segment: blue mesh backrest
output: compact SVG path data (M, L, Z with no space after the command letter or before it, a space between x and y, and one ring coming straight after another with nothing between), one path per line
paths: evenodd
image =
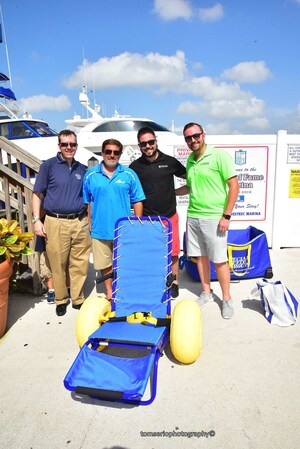
M166 281L171 264L171 253L170 232L167 227L163 225L161 221L147 220L143 218L142 222L132 217L122 219L117 222L116 227L114 246L114 265L115 279L113 283L113 297L116 298L116 310L118 316L129 315L134 312L143 311L151 311L154 317L164 317L167 312L167 306L165 301L167 297L166 286Z

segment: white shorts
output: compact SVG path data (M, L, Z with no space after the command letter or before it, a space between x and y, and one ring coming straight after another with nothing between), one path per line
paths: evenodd
M187 217L187 253L189 257L207 256L213 263L222 263L228 261L227 250L227 238L228 232L219 232L219 220L211 220L199 218L195 218Z

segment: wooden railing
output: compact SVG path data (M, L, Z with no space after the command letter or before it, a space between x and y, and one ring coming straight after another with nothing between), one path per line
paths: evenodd
M1 212L1 216L5 216L8 220L17 219L23 231L33 232L32 215L32 195L35 178L39 170L41 164L40 160L10 141L3 137L0 137L0 182L1 186L0 195L0 199L2 203ZM33 283L33 294L42 294L42 284L40 278L39 253L35 253L28 257L24 257L23 263L27 264L32 271ZM34 251L35 238L29 244Z

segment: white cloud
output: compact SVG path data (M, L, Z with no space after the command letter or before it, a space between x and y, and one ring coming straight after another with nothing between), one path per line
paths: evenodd
M209 123L206 125L205 126L205 130L208 135L220 135L224 134L224 135L228 134L232 134L234 133L231 128L229 123L227 122L219 122L217 123Z
M187 20L191 18L193 14L192 8L187 0L154 0L154 10L158 15L161 19L168 21L179 19L183 19Z
M178 107L176 111L178 113L192 115L196 115L202 112L203 108L202 105L204 104L200 102L186 101L184 102L182 102Z
M265 81L271 77L271 72L264 61L249 61L247 62L242 62L236 65L231 68L224 70L221 76L224 78L229 79L236 81L240 83L259 83Z
M236 83L217 82L209 77L206 76L202 77L195 77L190 80L186 79L184 83L182 83L180 87L184 93L188 93L194 96L202 96L209 100L232 99L248 97L249 94L241 90L240 86Z
M102 89L106 88L129 87L140 89L152 89L154 94L173 93L185 96L186 100L178 105L177 112L181 114L199 115L211 118L222 123L237 121L241 129L248 119L250 129L267 129L268 121L264 118L265 112L265 102L257 97L251 92L243 89L237 80L245 80L246 74L252 82L267 79L270 72L263 61L240 63L224 72L220 77L214 78L207 76L190 76L185 55L182 51L178 51L173 55L169 56L156 53L142 54L125 52L117 56L101 58L95 62L85 61L83 65L78 66L74 73L63 84L70 89L79 88L84 84L91 88ZM224 81L224 77L237 79L232 82ZM226 131L225 124L222 130Z
M181 83L186 75L185 54L178 50L174 56L167 56L156 53L150 53L146 55L137 54L126 52L111 58L101 58L94 63L86 61L67 79L63 83L68 88L78 88L85 84L96 88L121 87L127 86L134 87L150 87L157 86L161 89L168 89L170 87Z
M246 127L247 127L261 131L265 130L269 128L270 124L268 119L263 117L255 117L252 119L247 121L246 123Z
M180 104L177 109L178 113L194 115L206 114L208 116L219 119L234 119L249 118L259 116L264 112L264 102L254 97L246 99L226 100L195 102L187 101Z
M223 7L219 2L212 7L210 8L200 8L199 11L199 17L202 22L211 22L219 20L224 16L224 12Z
M213 7L209 8L199 8L198 10L191 4L189 0L154 0L154 12L162 19L166 21L170 21L180 19L189 20L193 18L199 18L203 22L213 22L221 19L224 15L223 7L220 3L216 3Z
M45 110L64 111L71 107L71 103L69 99L66 95L62 95L58 97L53 97L41 94L43 95L38 95L26 98L22 98L18 101L18 105L22 111L28 111L31 113L43 111Z

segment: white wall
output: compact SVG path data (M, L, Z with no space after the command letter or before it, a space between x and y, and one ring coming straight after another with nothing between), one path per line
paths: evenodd
M234 210L231 222L231 229L243 229L251 225L256 227L266 232L269 246L276 250L282 247L300 247L300 135L288 135L286 131L280 131L273 135L232 135L206 136L206 142L211 145L222 147L231 154L235 162L240 184L240 194ZM185 228L188 198L181 196L178 200L178 210L180 218L180 233L182 234ZM175 157L185 164L189 151L186 146L175 147ZM292 170L293 189L291 193L290 187L291 171ZM182 181L176 181L176 186L182 185Z

